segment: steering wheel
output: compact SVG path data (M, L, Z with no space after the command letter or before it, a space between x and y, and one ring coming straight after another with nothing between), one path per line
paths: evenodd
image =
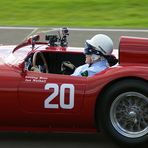
M39 52L35 52L33 56L32 65L33 67L37 67L37 60L38 56L40 56L42 60L45 67L46 74L47 73L49 73L49 71L47 63L44 56L42 52L38 51Z

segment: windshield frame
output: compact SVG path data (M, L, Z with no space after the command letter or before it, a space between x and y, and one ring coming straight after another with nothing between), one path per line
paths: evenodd
M43 45L47 46L43 49L45 49L45 48L50 46L49 43L48 39L47 41L47 37L46 35L50 34L52 36L56 34L58 37L59 38L61 39L62 33L63 35L63 30L58 28L59 29L52 28L54 29L44 28L39 28L37 29L26 37L22 42L15 47L9 55L9 56L5 58L5 63L10 65L14 65L16 66L24 62L24 61L30 53L30 52L34 52L41 46L45 46ZM60 46L57 42L56 46ZM68 33L67 34L68 36Z

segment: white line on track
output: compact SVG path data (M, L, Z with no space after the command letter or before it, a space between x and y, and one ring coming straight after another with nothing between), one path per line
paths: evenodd
M105 29L90 28L68 28L69 30L80 31L102 31L115 32L148 32L148 30L146 29L107 29L103 28ZM55 28L53 29L57 29L59 28Z
M116 32L148 32L148 29L108 29L102 28L104 29L90 28L68 28L69 30L80 31L104 31L113 32L111 31ZM35 30L33 29L43 28L54 29L58 29L60 28L46 27L6 27L0 26L0 29L12 29L13 30L17 29L20 30L18 29L23 30L27 30L32 29Z
M22 30L29 30L30 29L31 30L36 28L38 27L4 27L0 26L0 29L4 29L17 30L15 29Z

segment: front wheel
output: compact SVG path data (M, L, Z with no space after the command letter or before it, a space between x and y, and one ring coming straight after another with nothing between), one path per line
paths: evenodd
M146 142L148 139L148 84L145 82L138 80L128 79L130 80L123 80L118 82L114 84L104 92L104 95L102 96L100 108L98 111L100 115L101 121L104 130L117 140L126 144L140 144Z

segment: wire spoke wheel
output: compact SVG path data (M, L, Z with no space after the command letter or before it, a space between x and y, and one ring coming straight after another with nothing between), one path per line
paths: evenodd
M110 110L110 119L113 126L117 131L117 132L126 137L131 138L138 138L143 136L147 134L148 132L148 98L142 94L137 92L131 92L133 91L129 92L122 93L116 97L114 101L112 102Z

